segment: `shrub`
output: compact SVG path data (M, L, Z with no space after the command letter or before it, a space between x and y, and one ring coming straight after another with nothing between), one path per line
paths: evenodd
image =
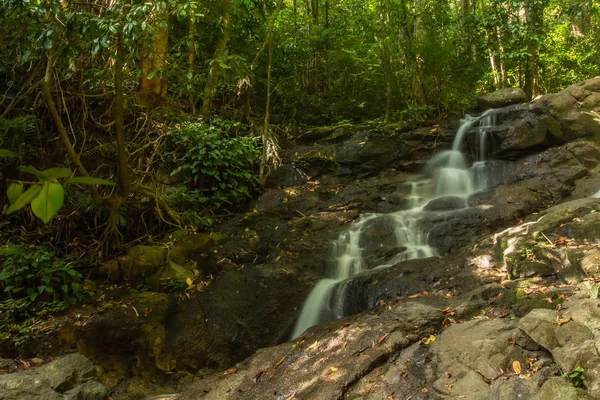
M74 264L57 257L55 253L42 246L6 245L0 248L0 288L3 293L2 300L10 299L19 301L21 311L25 311L35 303L44 302L48 305L52 304L54 309L63 309L80 301L85 293L82 284L82 275L74 268Z
M11 338L16 341L22 340L31 330L34 319L42 315L62 311L79 301L87 294L92 294L84 288L82 275L74 267L74 263L66 261L56 256L55 252L49 250L43 246L30 246L10 244L0 247L0 292L0 328L2 339Z
M169 132L165 154L176 166L170 176L178 175L182 176L187 194L188 205L195 203L218 207L230 207L251 196L258 186L258 180L254 172L257 167L260 157L259 138L246 136L234 137L228 137L227 129L239 129L239 124L227 124L221 120L211 125L199 123L189 123L182 125L179 129Z

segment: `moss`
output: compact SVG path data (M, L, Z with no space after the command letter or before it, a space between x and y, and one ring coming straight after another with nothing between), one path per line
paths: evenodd
M319 153L315 154L307 154L298 156L294 162L294 165L298 168L305 171L313 171L322 174L334 171L338 167L338 163L332 157L326 156Z

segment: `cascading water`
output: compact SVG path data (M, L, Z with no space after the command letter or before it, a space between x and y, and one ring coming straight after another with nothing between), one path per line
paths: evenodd
M349 230L340 234L332 246L332 267L327 273L327 277L318 282L308 296L292 333L294 339L311 326L344 316L345 293L351 278L369 267L363 259L363 250L361 242L370 229L377 229L377 223L393 221L395 238L398 247L403 248L386 263L370 267L385 268L405 260L438 256L437 252L428 242L429 233L423 229L420 222L429 213L442 211L428 211L427 206L431 201L445 197L453 197L462 201L462 208L466 208L469 195L487 188L486 171L486 161L488 154L489 129L495 125L495 110L489 110L478 118L467 116L462 120L450 150L439 153L431 159L426 170L428 178L411 183L412 187L409 199L411 208L389 214L365 214L353 223ZM466 134L477 124L478 145L473 157L474 163L469 167L466 158L461 149Z

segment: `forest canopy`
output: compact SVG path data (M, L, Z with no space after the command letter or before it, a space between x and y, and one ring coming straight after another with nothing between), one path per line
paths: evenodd
M3 209L14 226L26 226L25 233L36 232L33 216L16 212L30 205L34 214L46 224L65 206L72 218L54 218L53 242L71 242L69 232L86 232L107 255L123 243L183 225L210 226L218 215L236 210L260 188L270 167L278 164L278 138L303 126L351 123L419 123L434 117L456 116L473 108L477 94L504 87L522 87L529 99L600 73L600 4L591 0L462 0L458 1L408 0L174 0L151 2L120 0L79 1L59 0L1 0L0 5L0 143L4 190ZM140 218L144 224L127 223Z

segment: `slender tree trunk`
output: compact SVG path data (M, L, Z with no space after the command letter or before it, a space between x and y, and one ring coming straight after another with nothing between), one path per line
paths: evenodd
M499 60L501 76L501 85L503 88L508 86L508 82L506 65L504 60L504 56L505 52L504 43L502 39L501 31L499 26L496 26L496 34L498 42L498 45L500 53Z
M194 11L191 11L189 17L189 28L188 39L189 43L188 62L188 74L191 78L190 79L190 87L188 97L191 109L192 114L195 115L196 113L196 107L195 88L192 83L195 69L195 61L196 49L195 34L196 28L195 21L195 15Z
M269 144L269 138L271 110L271 102L272 68L273 42L272 39L272 31L270 31L268 37L268 57L267 80L267 91L265 111L264 127L262 137L262 157L259 176L260 182L264 183L266 176L266 170L268 158Z
M142 52L142 77L140 89L140 96L142 104L149 107L164 105L168 104L167 91L167 78L166 74L168 51L168 36L169 32L168 23L168 8L159 9L153 17L152 23L154 28L155 34L154 38L144 48Z
M419 24L417 15L413 23L409 17L407 0L400 0L400 12L399 25L400 37L399 41L409 69L411 90L412 94L412 103L417 106L427 104L423 79L417 55L415 51L415 38L418 38Z
M216 89L221 73L221 68L218 62L222 59L225 54L231 31L232 18L229 0L225 0L225 13L222 19L221 26L221 35L217 44L212 63L209 69L208 76L204 92L202 110L202 115L208 118L212 115L213 100L216 93Z
M524 4L527 29L527 46L528 54L525 59L525 77L524 90L528 99L531 99L539 94L538 51L539 46L538 39L542 32L542 22L543 6L537 0L526 0Z
M117 35L115 65L115 121L117 138L118 152L118 182L121 195L125 198L130 194L130 184L129 169L127 164L128 158L126 147L124 123L124 107L123 84L124 53L123 38L123 27L120 25Z
M389 0L379 0L380 12L380 20L383 44L382 55L382 61L384 69L384 74L386 82L386 106L384 119L384 123L389 123L391 119L393 100L392 86L393 76L391 61L391 55L389 31L390 8L390 4Z
M269 151L275 151L275 148L270 148L273 140L270 140L270 128L271 106L272 84L272 71L273 51L274 47L273 40L273 34L276 20L278 17L280 8L282 5L282 1L280 1L274 14L268 17L268 30L265 45L268 45L267 85L267 90L265 112L264 125L262 135L262 155L259 174L259 179L261 183L264 183L266 176L266 171L269 155ZM265 15L268 15L268 13L265 0L264 7ZM264 44L263 47L255 60L257 60L264 48Z
M53 119L61 140L67 152L69 159L73 163L80 174L85 177L90 177L90 175L82 163L72 144L65 127L59 114L51 92L52 84L52 72L54 64L56 60L56 51L57 33L54 33L52 40L52 46L48 51L48 58L45 75L41 82L43 96ZM103 200L95 186L96 185L87 185L93 199L96 204L102 204Z

